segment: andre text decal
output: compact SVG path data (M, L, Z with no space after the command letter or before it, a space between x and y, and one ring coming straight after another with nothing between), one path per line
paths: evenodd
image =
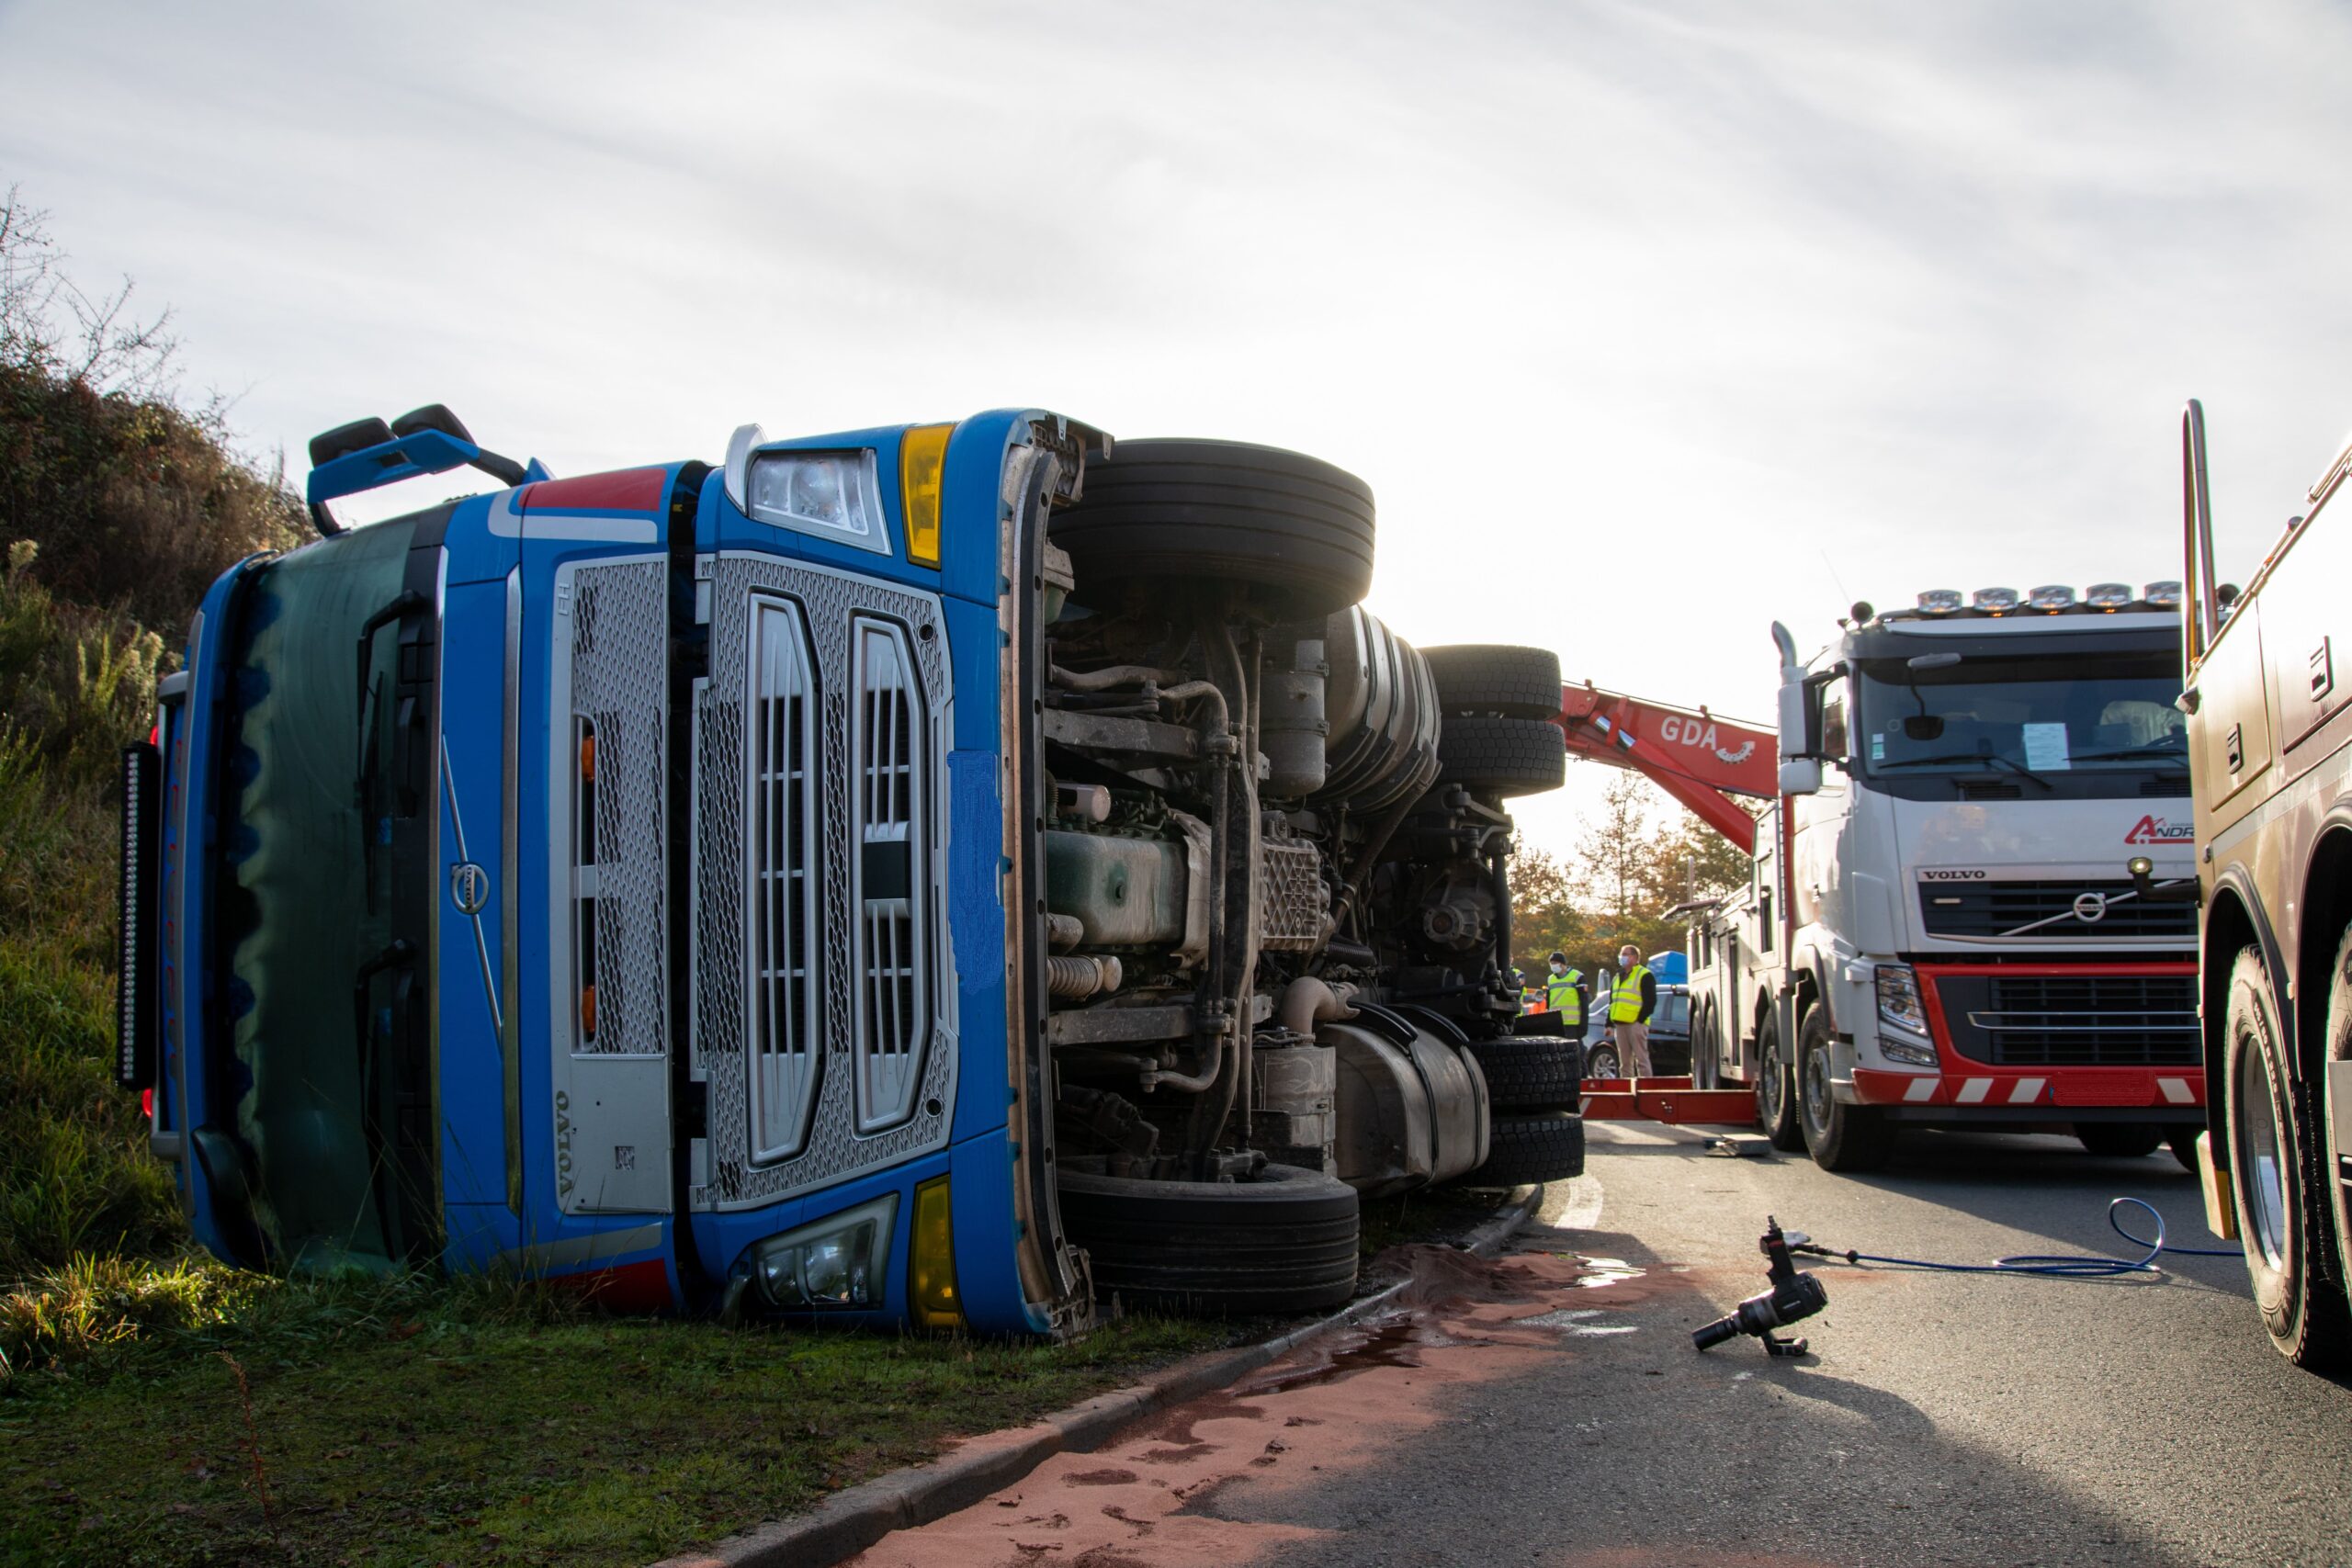
M2143 815L2126 835L2124 840L2126 844L2185 843L2193 840L2193 823L2187 821L2176 823L2167 818L2151 815Z

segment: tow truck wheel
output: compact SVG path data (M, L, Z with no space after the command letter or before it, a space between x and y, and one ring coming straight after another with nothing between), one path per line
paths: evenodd
M1768 1016L1759 1025L1758 1032L1758 1070L1756 1089L1758 1121L1774 1148L1793 1152L1804 1146L1802 1128L1795 1107L1792 1077L1780 1043L1776 1021Z
M1872 1108L1840 1103L1835 1096L1831 1033L1826 1007L1816 1006L1809 1010L1800 1026L1800 1052L1798 1068L1798 1109L1804 1142L1815 1162L1826 1170L1842 1172L1872 1170L1884 1164L1895 1144L1896 1127Z
M1108 580L1174 580L1249 583L1285 619L1312 619L1354 604L1370 590L1374 563L1374 504L1369 485L1338 467L1293 451L1227 441L1157 439L1122 442L1087 465L1080 499L1051 520L1051 541L1071 556L1081 595Z
M2335 1286L2335 1241L2327 1208L2317 1197L2312 1134L2318 1129L2309 1089L2289 1075L2278 1036L2277 1006L2257 951L2250 946L2238 953L2230 973L2223 1038L2229 1163L2233 1176L2233 1200L2256 1304L2275 1348L2298 1365L2314 1370L2342 1366L2352 1348L2352 1329L2343 1294Z
M1088 1250L1098 1299L1206 1316L1283 1313L1340 1304L1353 1296L1357 1275L1360 1217L1357 1192L1333 1176L1294 1167L1268 1164L1253 1180L1228 1182L1161 1181L1086 1173L1064 1168L1057 1177L1060 1211L1070 1242Z
M2314 1087L2314 1097L2322 1103L2324 1142L2314 1151L2313 1168L2324 1174L2331 1171L2344 1155L2352 1154L2352 1127L2340 1114L2340 1097L2326 1092L2324 1075L2332 1066L2352 1060L2352 928L2341 936L2335 958L2324 1042L2325 1056L2322 1083ZM2341 1179L2322 1181L2320 1190L2329 1194L2331 1201L2319 1206L2331 1216L2336 1247L2337 1280L2344 1284L2348 1307L2352 1307L2352 1193ZM2188 1144L2176 1144L2176 1153L2186 1149L2185 1160L2192 1171L2197 1168L2193 1139L2197 1129L2189 1128Z
M1442 709L1449 714L1476 713L1537 721L1556 721L1562 711L1562 681L1558 656L1549 649L1503 645L1455 645L1421 649Z
M2109 1157L2143 1157L2154 1152L2165 1139L2162 1129L2152 1123L2109 1123L2087 1122L2075 1124L2074 1134L2090 1155Z
M1693 1089L1706 1090L1718 1088L1720 1053L1720 1042L1717 1035L1714 1010L1710 1003L1702 1000L1693 1016L1690 1038L1690 1073Z

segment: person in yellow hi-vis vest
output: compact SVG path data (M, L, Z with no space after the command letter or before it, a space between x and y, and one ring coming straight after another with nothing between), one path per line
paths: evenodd
M1548 977L1545 982L1545 998L1548 1010L1561 1016L1563 1028L1580 1032L1585 1023L1588 986L1581 972L1570 966L1565 953L1555 951L1550 955Z
M1656 982L1652 972L1642 963L1638 950L1629 943L1619 953L1619 971L1611 989L1608 1020L1618 1051L1621 1069L1630 1078L1654 1076L1647 1045L1647 1023L1656 1008Z

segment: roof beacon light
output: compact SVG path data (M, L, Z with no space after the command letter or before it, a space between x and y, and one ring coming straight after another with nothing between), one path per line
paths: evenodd
M2180 581L2165 580L2148 583L2143 592L2144 600L2151 607L2165 608L2178 608L2182 599L2183 584Z
M2044 585L2030 589L2029 595L2029 606L2035 611L2046 613L2058 613L2073 607L2076 599L2072 587L2062 585Z
M2086 592L2085 602L2089 608L2109 613L2128 607L2133 599L2132 585L2121 582L2100 582L2091 584Z
M2020 598L2014 589L2000 587L1978 589L1972 596L1973 607L1982 613L1997 615L2017 610Z
M1922 592L1917 596L1917 612L1921 616L1938 617L1957 614L1963 606L1963 597L1958 590L1938 589Z

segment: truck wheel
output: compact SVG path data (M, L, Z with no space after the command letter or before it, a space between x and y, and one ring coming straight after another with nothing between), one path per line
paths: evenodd
M2312 1096L2289 1075L2278 1038L2276 1003L2257 951L2250 946L2238 953L2230 973L2223 1041L2229 1156L2236 1212L2256 1304L2276 1348L2298 1365L2313 1370L2341 1366L2352 1346L2352 1325L2335 1280L2333 1227L2314 1190Z
M1835 1172L1867 1171L1883 1166L1893 1151L1897 1129L1873 1108L1844 1104L1835 1099L1831 1033L1826 1007L1816 1006L1809 1010L1800 1026L1800 1051L1797 1073L1799 1114L1804 1143L1818 1167Z
M1578 1051L1575 1041L1535 1037L1470 1041L1465 1048L1476 1062L1487 1085L1492 1108L1495 1111L1575 1109L1580 1104Z
M2335 954L2324 1036L2324 1061L2328 1066L2352 1060L2352 928L2341 936ZM2336 1273L2352 1309L2352 1195L2341 1179L2323 1179L2318 1187L2329 1199L2318 1207L2331 1217L2335 1246ZM2313 1087L2313 1097L2324 1107L2320 1122L2326 1139L2313 1152L2312 1168L2327 1174L2346 1168L2338 1164L2343 1156L2352 1155L2352 1128L2338 1115L2340 1098L2326 1092L2324 1065L2321 1082ZM2196 1169L2193 1136L2197 1129L2191 1128L2186 1158L2190 1169Z
M1711 1003L1702 1002L1693 1018L1690 1039L1690 1073L1693 1089L1707 1090L1719 1087L1720 1045L1714 1010Z
M2171 1153L2183 1168L2192 1174L2199 1174L2199 1164L2195 1144L2196 1138L2204 1129L2196 1125L2177 1124L2171 1128L2167 1135L2167 1142Z
M1558 726L1530 719L1460 716L1444 717L1439 739L1440 784L1457 784L1509 798L1557 789L1565 782L1566 744Z
M1253 1180L1225 1183L1150 1180L1063 1170L1058 1174L1059 1209L1069 1239L1089 1253L1097 1299L1120 1297L1125 1304L1206 1316L1276 1314L1340 1304L1351 1298L1356 1284L1360 1223L1357 1193L1335 1177L1294 1167L1268 1164Z
M1540 721L1556 721L1561 713L1563 691L1558 656L1548 649L1503 645L1457 645L1422 649L1442 710L1451 714L1478 714Z
M1493 1116L1488 1156L1485 1163L1461 1179L1461 1185L1508 1188L1526 1184L1566 1179L1582 1174L1585 1168L1585 1131L1582 1117L1566 1111L1530 1114Z
M1792 1076L1780 1043L1776 1020L1768 1015L1759 1024L1758 1032L1758 1071L1756 1090L1758 1122L1774 1148L1792 1153L1804 1147L1803 1130L1795 1109Z
M1283 619L1315 619L1358 603L1370 588L1374 561L1374 504L1368 484L1331 464L1295 452L1241 443L1207 440L1139 440L1116 444L1110 455L1089 460L1080 501L1051 519L1050 540L1070 554L1081 597L1097 582L1157 579L1238 581L1263 590L1263 598Z
M2105 1157L2143 1157L2154 1152L2165 1139L2163 1130L2153 1123L2093 1123L2075 1124L2074 1134L2089 1154Z

